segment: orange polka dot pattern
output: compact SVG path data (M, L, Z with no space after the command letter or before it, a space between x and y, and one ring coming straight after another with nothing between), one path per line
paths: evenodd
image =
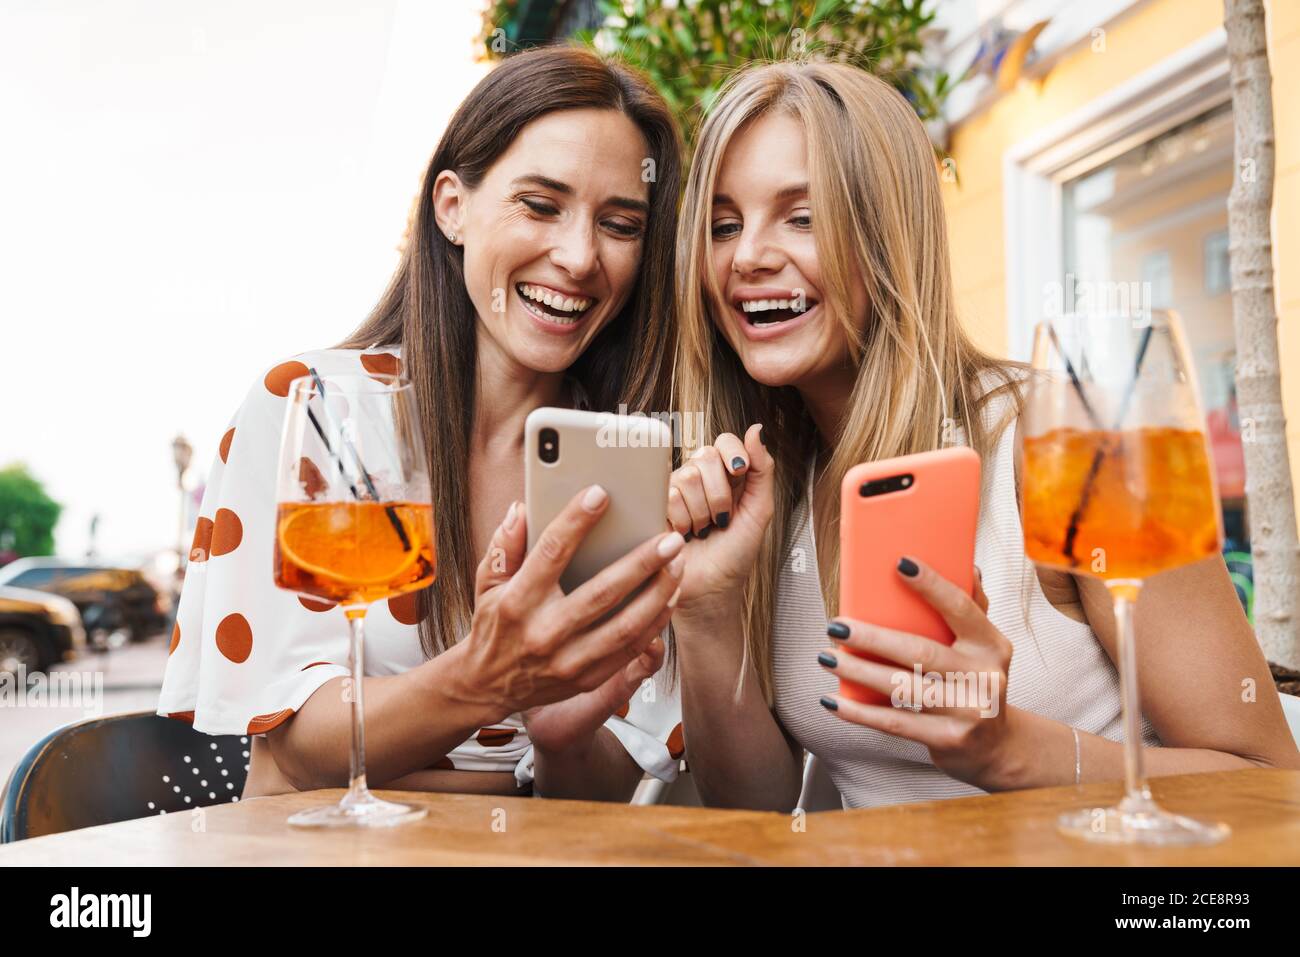
M294 710L287 708L273 713L256 716L250 720L245 733L252 735L266 733L282 723L294 714Z
M297 361L290 361L279 364L266 374L264 381L265 387L272 395L282 398L287 398L289 391L290 383L295 379L309 374L309 369L304 363Z
M213 557L223 556L234 552L241 542L243 534L243 526L237 514L230 509L220 508L216 514L211 537L211 553Z
M506 746L512 741L516 733L515 729L507 728L488 727L480 729L476 736L478 743L487 748Z
M682 723L678 723L672 730L666 742L670 757L675 760L681 759L685 753L684 734Z
M206 562L211 554L212 539L214 532L214 524L211 519L200 516L197 520L189 558L191 562Z
M250 624L242 614L234 613L223 618L216 628L216 642L218 649L225 658L234 663L241 664L247 661L252 652L253 636Z
M390 613L395 620L406 625L417 625L420 620L419 604L420 600L420 592L410 592L387 600Z
M360 360L363 367L370 375L393 376L401 374L401 361L396 355L389 353L376 353L374 354L362 354Z

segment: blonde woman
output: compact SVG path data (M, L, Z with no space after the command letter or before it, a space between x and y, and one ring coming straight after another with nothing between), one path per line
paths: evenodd
M1020 373L976 349L957 323L940 191L930 145L913 111L890 86L846 64L788 63L751 68L734 77L702 125L679 226L680 341L677 368L680 407L705 414L706 434L718 437L674 473L669 522L690 539L676 625L685 740L696 785L708 804L789 810L799 798L802 749L820 757L848 806L865 806L1123 777L1121 712L1111 605L1103 585L1067 574L1034 570L1022 551L1014 454ZM1265 765L1300 767L1266 666L1220 559L1161 575L1145 588L1136 623L1148 770L1154 775ZM899 575L945 617L957 636L952 648L836 616L838 488L847 469L856 463L939 448L945 424L981 455L985 479L975 555L983 582L974 599L905 554L897 556ZM836 694L840 676L887 693L918 662L928 671L990 674L1000 692L993 718L971 710L865 706ZM890 664L861 661L845 648L876 654ZM1258 700L1242 701L1246 678L1258 688Z

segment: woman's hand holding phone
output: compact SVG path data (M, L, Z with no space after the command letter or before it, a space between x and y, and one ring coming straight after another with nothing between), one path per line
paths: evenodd
M1021 712L1006 706L1006 690L1013 645L987 617L988 604L976 569L973 597L920 561L904 557L899 563L897 575L943 618L955 636L952 644L839 616L827 627L832 646L817 656L821 667L838 677L876 691L892 699L889 704L866 704L837 693L822 699L822 705L843 720L927 745L935 765L955 778L989 790L999 789L1015 778L1015 764L1022 759L1018 743L1023 742ZM914 667L919 665L924 675L938 675L937 682L915 702ZM991 694L988 702L970 702L970 687L987 689ZM947 702L963 702L965 707L944 707ZM880 661L861 659L859 654L870 654Z
M524 507L513 504L477 570L475 611L463 653L466 663L457 692L473 702L493 705L503 716L522 711L535 745L554 751L586 740L662 664L664 649L660 636L674 611L684 567L682 535L672 531L649 539L566 596L558 581L578 547L609 507L609 495L597 485L576 493L528 552ZM644 583L645 587L621 608L620 603Z
M671 475L667 518L671 527L687 538L686 567L679 606L682 616L725 599L738 599L753 568L773 513L774 462L760 438L761 424L755 424L748 429L743 440L729 432L718 436L713 445L703 447Z

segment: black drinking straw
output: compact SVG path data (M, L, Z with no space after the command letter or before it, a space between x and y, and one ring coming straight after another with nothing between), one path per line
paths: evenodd
M308 403L307 413L312 424L330 456L334 459L340 474L347 478L346 470L341 458L334 451L322 427ZM378 501L379 497L372 479L362 463L354 446L344 435L340 437L347 448L360 471L368 492L373 500ZM411 547L408 536L392 505L385 505L385 512L401 540L404 551L409 551ZM323 401L325 393L323 382L314 368L309 368L309 372ZM354 483L349 481L349 488L354 498L360 499L359 493Z
M1054 326L1049 323L1047 327L1049 335L1063 361L1072 384L1089 418L1096 429L1102 430L1101 422L1083 390L1081 381L1067 353L1060 342Z
M1105 453L1105 446L1099 443L1083 485L1079 502L1072 514L1066 533L1063 552L1074 567L1079 562L1073 554L1074 544L1077 537L1078 528L1089 501L1092 488L1100 469ZM1153 331L1153 325L1149 323L1143 330L1134 364L1133 374L1124 394L1112 431L1118 431L1126 415L1132 399ZM1082 384L1057 340L1057 346L1065 362L1072 384L1095 426L1101 430L1100 420L1083 394ZM1055 332L1049 327L1052 337L1056 340Z

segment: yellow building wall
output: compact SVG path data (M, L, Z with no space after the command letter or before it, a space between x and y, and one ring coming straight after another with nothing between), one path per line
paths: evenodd
M1015 144L1222 26L1223 0L1151 0L1110 23L1099 24L1105 31L1105 52L1096 52L1086 43L1056 63L1043 77L1028 80L953 130L950 147L959 181L942 185L948 221L956 297L967 328L985 349L1004 355L1008 344L1002 170L1003 155ZM1300 88L1300 1L1272 0L1267 4L1270 60L1273 75L1276 160L1273 230L1283 391L1293 475L1300 473L1300 112L1288 92Z

